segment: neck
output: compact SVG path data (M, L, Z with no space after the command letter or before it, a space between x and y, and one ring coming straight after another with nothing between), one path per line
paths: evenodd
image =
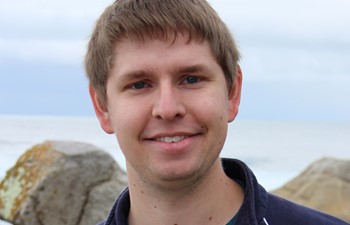
M197 181L195 185L191 185L183 188L176 191L172 190L158 190L135 180L129 180L129 182L134 184L129 187L130 192L131 206L129 216L129 225L162 225L166 224L173 225L194 224L192 225L221 224L226 224L238 211L243 201L243 191L239 185L226 176L221 165L220 159L218 159L206 176Z

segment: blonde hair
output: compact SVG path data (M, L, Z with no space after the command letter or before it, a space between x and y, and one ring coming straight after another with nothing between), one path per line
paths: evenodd
M125 38L142 41L148 38L175 38L179 32L188 34L189 40L194 39L208 41L214 56L224 72L228 90L231 91L236 72L236 68L240 55L235 42L229 30L226 25L206 0L117 0L112 5L108 6L97 21L88 45L88 49L85 58L85 70L90 83L100 96L103 104L106 104L106 86L109 72L112 66L113 51L116 44L120 41Z

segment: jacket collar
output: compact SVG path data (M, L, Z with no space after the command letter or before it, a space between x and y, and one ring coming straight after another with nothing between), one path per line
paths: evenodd
M266 224L264 221L264 217L266 213L268 201L268 196L266 190L262 186L258 184L256 177L246 164L239 160L235 159L222 159L222 164L226 174L233 179L239 179L245 181L245 194L243 203L237 215L236 225L255 225Z

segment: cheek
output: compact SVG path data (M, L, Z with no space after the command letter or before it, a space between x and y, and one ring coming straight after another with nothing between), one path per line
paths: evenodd
M111 111L111 115L112 125L114 130L116 134L117 139L121 147L123 146L121 145L129 145L130 143L131 137L135 137L135 135L137 135L141 128L142 122L142 118L144 121L144 117L141 111L132 106L130 103L125 105L126 104L120 104L120 103L114 105L112 110Z
M134 136L140 128L140 127L142 123L142 118L141 113L137 113L137 111L135 111L125 110L115 116L114 123L114 125L113 125L117 135L117 137L124 138Z
M202 113L202 118L205 118L206 122L211 128L212 132L216 135L217 141L217 143L221 146L223 145L226 137L228 126L228 98L227 96L222 94L222 95L216 93L216 95L210 95L213 97L207 98L208 99L203 101L203 104L207 110L203 110Z
M223 126L227 126L227 120L228 116L227 112L228 104L226 100L224 100L226 98L220 97L216 94L216 96L212 95L211 96L201 100L194 101L190 106L192 109L196 111L196 114L199 120L205 124L209 125L210 126L216 130L221 130Z
M228 98L225 92L225 94L216 93L212 93L208 95L207 95L206 99L203 99L201 104L202 106L197 108L202 108L204 113L208 114L206 116L210 115L208 119L215 119L217 123L227 123L228 113L228 109L229 105L228 102ZM202 101L197 101L200 102Z
M132 150L134 149L139 149L138 146L139 131L140 131L139 123L137 123L137 118L136 118L131 114L133 113L125 113L125 112L121 114L121 116L116 120L118 120L115 124L116 136L119 146L125 157L129 160L138 155L137 154L137 153Z

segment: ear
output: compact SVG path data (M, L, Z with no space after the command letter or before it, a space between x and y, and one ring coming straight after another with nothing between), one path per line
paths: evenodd
M92 101L95 113L100 123L101 128L107 133L110 134L114 133L110 117L110 115L105 105L106 104L103 104L99 95L94 88L90 85L89 88L89 92L91 100Z
M236 68L236 76L229 94L229 98L228 115L228 122L232 122L235 118L237 116L240 102L241 97L242 81L242 71L239 65L237 65Z

